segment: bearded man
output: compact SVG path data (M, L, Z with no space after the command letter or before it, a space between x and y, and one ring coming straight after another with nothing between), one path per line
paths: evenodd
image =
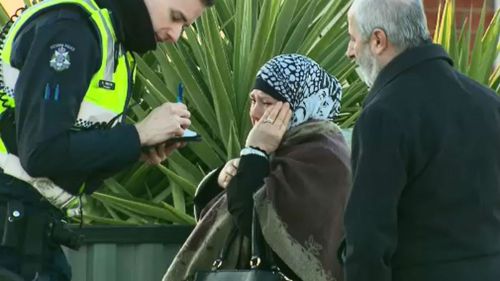
M500 99L495 92L468 78L454 69L452 60L440 46L431 43L422 0L355 0L348 14L350 40L347 56L357 62L361 75L371 89L353 133L352 156L353 187L345 213L346 245L344 253L346 281L416 281L471 280L492 281L500 279Z

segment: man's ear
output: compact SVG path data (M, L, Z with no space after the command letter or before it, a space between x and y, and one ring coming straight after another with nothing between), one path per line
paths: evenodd
M380 55L387 49L389 44L386 32L384 30L377 28L372 33L370 43L371 50L373 54Z

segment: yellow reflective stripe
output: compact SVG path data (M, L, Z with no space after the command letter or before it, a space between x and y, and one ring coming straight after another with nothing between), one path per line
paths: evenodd
M3 106L4 102L2 99L6 99L6 100L5 104L10 107L15 107L15 100L12 98L6 95L4 95L0 100L0 114L4 112L7 109Z
M6 148L5 145L1 139L0 137L0 153L6 154L8 153ZM3 107L1 101L0 102L0 114L5 113L3 112L7 109ZM9 100L14 100L10 98L9 98Z
M1 55L1 59L6 62L10 64L10 60L12 52L12 44L16 34L26 21L32 16L43 9L57 5L62 4L74 4L82 6L86 10L93 14L100 11L98 6L91 0L47 0L39 3L31 7L21 14L21 15L16 21L11 28L4 43L4 48Z
M115 50L114 48L115 36L110 27L111 21L107 19L109 18L109 13L106 13L108 16L104 16L103 14L99 13L93 13L91 17L97 26L100 31L102 49L102 60L101 67L96 74L102 78L107 81L113 81L114 63L114 55ZM97 87L99 82L97 81Z
M99 79L100 75L95 75L84 99L84 101L94 104L96 106L102 107L106 111L110 111L116 114L122 113L125 107L128 90L128 78L129 74L127 69L125 55L123 55L118 58L118 66L114 74L114 90L110 90L99 87Z
M0 153L6 154L8 153L6 148L2 140L0 138Z
M15 100L12 98L6 95L2 96L4 97L0 97L0 114L2 114L7 108L4 107L4 101L1 99L5 99L6 100L5 104L8 106L13 107L15 107Z
M91 19L98 29L101 42L102 59L100 68L94 75L85 95L82 105L86 102L95 106L91 111L80 110L79 115L83 116L89 121L102 122L106 122L124 111L128 93L129 85L129 77L135 77L134 62L127 66L127 56L133 61L132 55L121 52L115 62L115 47L116 37L109 12L105 9L100 9L93 0L45 0L25 11L11 28L4 43L4 48L1 52L0 56L2 63L7 64L10 68L10 63L14 38L25 23L33 16L37 13L46 8L61 4L74 4L80 6L89 13ZM109 89L101 88L99 83L102 79L109 82L114 82L114 89ZM68 201L68 205L62 206L66 208L70 208L78 204L78 199L73 197ZM7 154L6 147L0 139L0 153ZM9 97L8 104L14 106L14 99ZM10 75L15 83L18 75ZM86 185L82 185L79 193L83 193ZM0 113L6 110L0 105ZM115 63L119 63L118 64L115 72Z
M32 7L24 12L9 32L9 39L6 40L4 51L2 53L2 58L5 63L10 63L13 41L15 35L27 20L41 10L59 4L78 4L89 12L92 20L98 29L100 35L102 51L102 59L101 66L94 76L85 95L84 100L115 114L120 114L124 110L128 89L128 75L122 53L118 60L119 66L115 73L115 43L116 39L109 12L104 9L101 10L93 1L89 0L77 1L79 0L47 0ZM113 82L116 88L112 90L99 87L101 80Z

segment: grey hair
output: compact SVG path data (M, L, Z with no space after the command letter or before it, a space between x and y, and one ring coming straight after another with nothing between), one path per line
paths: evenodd
M427 25L427 21L423 5L422 0L355 0L351 8L351 12L354 17L354 21L357 25L363 41L368 41L373 31L378 28L384 30L389 41L400 51L419 46L425 41L430 39L430 34Z

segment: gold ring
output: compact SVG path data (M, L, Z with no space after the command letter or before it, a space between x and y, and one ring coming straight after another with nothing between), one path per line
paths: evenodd
M274 123L274 120L270 118L268 118L262 123L270 123L270 124Z

